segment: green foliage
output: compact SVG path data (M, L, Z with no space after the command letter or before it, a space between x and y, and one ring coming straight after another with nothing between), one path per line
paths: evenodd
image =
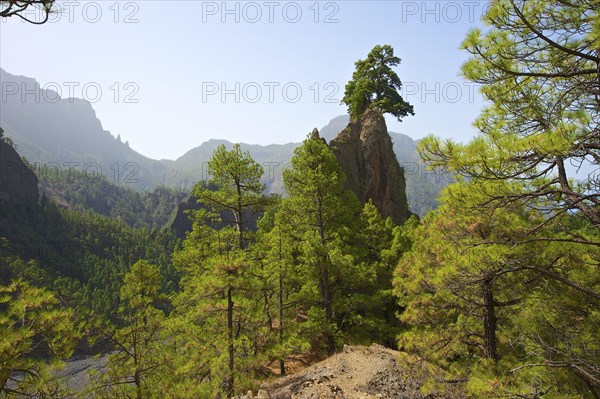
M0 286L0 396L5 397L56 397L60 391L59 384L50 372L60 367L60 361L70 356L79 337L72 320L74 316L72 311L61 307L59 302L54 294L44 289L36 287L20 279L16 279L5 285ZM49 358L48 363L43 357Z
M259 230L257 234L257 243L252 249L252 255L256 265L255 272L258 278L258 288L263 301L263 309L265 321L270 333L265 344L265 353L268 359L276 359L279 363L279 370L282 375L286 374L286 357L309 350L311 337L306 332L302 322L305 317L302 297L299 292L304 280L303 275L296 261L296 246L291 238L294 227L285 223L286 217L280 201L277 205L268 211L259 222Z
M394 236L401 234L390 220L385 221L372 203L367 203L361 212L360 204L352 192L344 190L345 177L329 147L318 136L314 135L305 140L302 146L297 149L290 168L284 172L284 180L288 194L275 214L271 233L276 235L270 239L281 240L281 252L270 255L283 258L279 263L285 272L285 281L281 287L287 299L297 302L296 314L286 313L288 317L300 324L291 328L303 330L307 341L324 346L328 353L333 353L341 341L367 344L378 342L394 346L394 338L398 324L395 319L396 306L391 293L391 274L403 249L393 245ZM281 272L271 269L273 275L278 276Z
M228 153L223 146L216 150L211 163L213 191L201 187L196 194L212 209L202 209L193 213L193 229L173 257L174 265L182 275L181 283L182 291L173 299L174 310L167 320L164 341L169 349L169 369L176 370L170 384L187 395L231 396L237 391L253 387L255 378L266 362L277 361L281 374L286 374L286 358L312 350L333 352L342 341L369 343L375 341L392 345L398 326L394 316L397 309L391 294L391 274L400 254L410 246L409 230L394 226L391 220L384 220L372 204L367 204L361 214L359 202L352 193L343 189L345 177L329 147L317 136L308 139L296 151L290 167L284 174L288 198L267 201L260 193L259 177L262 169L236 147ZM248 241L243 218L236 218L245 211L239 204L253 204L252 211L265 210L254 239ZM224 224L218 215L224 211L234 214L233 224Z
M136 262L131 268L130 272L125 275L123 287L121 289L121 306L122 312L128 313L143 310L159 299L159 296L162 285L163 278L160 273L159 269L155 266L142 259Z
M493 0L484 18L490 29L471 31L462 45L474 56L462 66L466 77L482 85L482 93L490 103L476 122L481 134L465 145L430 137L421 142L422 157L435 167L442 167L465 177L448 188L441 200L443 206L425 219L414 235L414 248L400 261L395 278L395 292L405 310L400 319L408 326L399 339L401 346L439 364L447 374L442 380L461 381L471 397L558 398L597 398L600 394L600 340L597 333L600 287L598 278L599 198L596 171L584 175L581 171L597 169L598 103L598 2L526 1ZM569 164L583 167L578 175L568 168Z
M197 187L195 194L199 202L209 207L215 212L220 213L224 211L226 216L221 222L234 225L238 232L238 248L243 249L248 239L244 234L247 223L266 207L269 203L268 199L263 193L265 186L259 181L264 171L262 167L252 159L248 152L243 153L239 144L235 144L231 151L227 151L224 145L219 145L208 164L209 170L212 176L208 184L216 186L217 190L210 190L207 186L201 185Z
M206 363L210 372L209 383L215 393L223 391L231 395L235 388L239 389L244 387L244 382L239 380L244 376L250 376L257 360L254 356L261 345L260 332L260 297L255 294L256 281L250 271L251 267L241 254L236 250L222 257L214 257L204 262L205 270L186 281L185 290L179 300L180 309L185 309L185 317L192 319L194 323L202 326L202 336L195 338L206 343L208 351L202 354L202 363Z
M92 213L71 211L57 208L52 202L43 198L41 207L0 202L0 237L5 237L1 251L11 257L2 259L0 276L5 284L12 278L21 278L36 285L46 287L55 292L64 306L76 309L74 321L84 329L86 341L92 346L103 340L107 330L111 330L108 322L118 322L115 312L120 302L119 294L124 278L130 266L140 259L148 259L157 264L166 277L161 292L172 292L177 289L178 275L171 264L170 255L176 242L169 232L152 233L148 230L131 228L122 222ZM25 262L13 261L15 256L25 258Z
M222 145L216 149L209 163L212 178L208 184L217 188L212 190L202 184L195 192L199 202L209 207L211 211L203 209L194 213L193 229L184 243L182 250L175 253L174 264L183 274L182 284L183 290L176 298L176 310L173 317L178 326L177 330L197 331L196 344L203 348L202 352L188 354L200 368L195 370L192 377L214 395L226 394L231 397L238 388L247 386L259 359L257 355L264 345L265 326L259 310L261 297L257 293L258 282L254 264L247 254L248 243L247 224L258 212L262 212L271 201L262 193L264 186L259 182L264 170L237 144L230 152ZM178 362L178 367L188 367L188 362ZM225 215L223 220L217 215Z
M298 243L296 247L298 263L302 265L302 270L305 280L301 288L301 292L306 302L317 305L308 309L310 326L324 336L327 352L331 354L335 351L340 322L346 313L342 303L343 291L341 285L353 283L359 275L354 260L350 243L356 230L356 221L360 211L360 205L354 194L343 189L345 177L331 150L323 140L314 135L305 140L302 146L297 148L291 162L291 167L284 171L284 182L288 197L284 200L280 217L285 218L282 222L294 227L290 238ZM333 297L336 293L340 294L339 301ZM337 304L341 305L338 309L334 308Z
M600 33L596 22L598 18L598 4L596 0L577 2L496 0L491 3L484 20L489 26L488 31L473 30L466 37L462 46L473 56L461 67L465 77L481 85L481 92L490 105L485 108L475 124L481 133L475 140L465 145L430 137L421 142L422 155L434 166L444 166L453 171L481 180L507 182L516 179L524 183L514 193L515 186L508 185L503 193L499 189L486 205L492 208L506 205L518 198L538 198L541 210L561 212L574 211L596 224L600 223L597 173L598 155L596 143L598 139L598 56L597 51ZM569 165L583 168L576 173Z
M34 172L40 177L40 190L50 200L71 210L92 212L125 222L129 226L140 228L152 228L159 229L164 227L177 210L177 207L187 193L164 187L159 187L150 192L139 193L129 188L113 184L104 176L70 170L63 170L52 174L47 167L34 164Z
M596 248L571 242L569 237L576 235L592 240L588 226L574 227L572 217L562 217L550 222L540 212L522 207L498 208L490 215L486 209L477 211L469 207L470 201L480 200L471 184L460 183L450 187L442 199L444 205L426 217L414 234L414 244L411 252L403 256L395 274L394 285L399 304L405 308L400 320L408 327L399 337L400 346L440 365L448 374L445 379L465 382L467 390L475 397L487 397L498 391L510 397L533 397L547 391L550 398L563 398L590 394L590 388L574 375L594 375L597 371L598 337L587 333L598 328L597 312L599 279L593 271L598 269L592 260L598 252ZM576 362L580 370L572 370L568 365ZM571 225L572 230L564 231L565 225Z
M400 59L394 56L393 48L388 45L377 45L370 52L365 60L360 60L355 63L356 68L351 80L347 83L342 103L348 105L348 111L351 116L358 118L369 108L374 108L383 113L389 113L393 115L399 120L408 115L414 115L413 107L403 99L399 92L402 84L398 76L391 68L400 64Z
M248 387L249 380L258 366L259 354L264 344L264 319L260 313L261 305L254 263L248 257L246 251L238 248L238 232L232 227L213 229L203 224L200 218L194 225L194 229L184 243L184 248L174 254L175 267L183 271L182 292L174 299L175 311L172 317L176 334L182 331L193 334L193 345L185 344L183 351L186 355L178 360L178 365L199 385L214 395L225 393L230 396L237 390ZM180 340L190 340L189 335ZM196 239L200 235L204 236L202 240Z
M364 276L369 276L358 290L354 290L352 307L353 313L349 318L344 328L350 341L365 345L377 342L392 348L396 348L396 338L401 329L396 315L400 309L392 292L392 280L393 272L401 255L410 249L411 245L410 235L418 223L414 216L402 226L396 226L390 218L384 219L374 204L370 200L364 206L361 212L359 221L358 232L354 242L355 247L360 250L356 259L360 264L360 273Z
M134 264L124 278L124 284L121 290L121 304L119 308L119 314L124 326L116 331L112 338L117 348L117 352L110 356L104 372L96 378L98 388L92 387L95 396L102 398L127 397L134 397L138 399L149 398L163 398L166 387L163 376L168 370L164 359L164 349L161 340L161 332L164 327L165 319L164 313L153 305L160 299L160 292L163 279L158 268L144 260L140 260Z
M275 209L265 215L259 224L258 240L253 252L260 266L261 289L264 300L267 323L275 332L275 338L270 344L268 353L279 360L281 371L285 370L284 357L311 344L314 350L333 353L341 342L368 344L376 341L394 347L398 326L395 316L397 308L391 292L391 275L399 257L411 244L404 238L409 230L394 225L390 218L385 221L372 203L367 203L362 210L354 194L343 189L345 177L329 147L314 133L296 151L290 167L284 173L287 195Z

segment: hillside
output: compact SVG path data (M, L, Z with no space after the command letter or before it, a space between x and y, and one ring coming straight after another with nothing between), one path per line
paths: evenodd
M190 182L163 163L146 157L131 149L128 144L104 129L91 104L87 101L75 98L62 98L55 92L41 88L37 81L28 77L13 75L0 68L0 84L3 101L0 116L0 123L6 135L14 141L20 154L31 162L49 166L54 169L67 170L71 167L79 171L91 170L98 171L116 184L128 185L140 190L151 190L157 186L169 184L175 186Z
M288 376L274 381L265 385L255 398L260 399L310 399L314 398L325 399L438 399L463 398L459 392L442 394L434 392L425 394L421 390L424 382L411 371L412 366L406 360L402 361L402 353L377 345L373 345L369 347L359 346L344 346L343 351L331 357ZM240 397L250 399L250 395Z
M405 169L406 187L406 194L410 210L420 216L424 216L428 212L437 206L436 199L439 193L451 180L450 176L437 174L427 170L417 151L417 142L408 136L397 132L389 132L394 152L399 163ZM244 151L249 151L253 158L265 168L264 182L268 193L283 193L282 171L289 165L294 150L301 143L275 144L266 146L246 144L242 143L241 146ZM234 143L224 140L212 139L189 151L174 161L160 161L179 171L181 175L190 176L193 181L198 181L206 178L206 164L217 147L223 143L230 150ZM349 115L341 115L334 118L325 126L319 129L319 134L328 142L335 138L349 123Z
M40 193L52 200L59 206L75 211L89 211L121 221L132 227L162 228L174 216L179 203L187 196L186 192L166 187L158 187L151 191L141 192L135 191L128 187L119 186L112 183L104 177L65 171L55 176L46 176L37 169L35 173L44 177L39 182Z
M600 0L492 0L480 2L343 2L174 2L60 2L56 0L0 0L0 68L0 75L0 399L600 399Z
M282 171L289 163L293 154L294 149L301 143L273 144L265 146L252 144L240 143L241 147L243 151L248 151L256 162L262 165L265 171L262 181L266 186L268 193L283 193ZM215 149L223 143L229 151L233 146L234 143L224 140L212 139L190 150L174 161L160 161L179 171L182 175L191 176L193 181L208 180L206 164L210 159Z
M0 191L0 202L4 201L30 205L36 204L38 200L38 180L36 175L31 169L21 158L17 152L11 145L0 139L0 158L1 162Z
M52 175L57 169L61 171L98 172L109 182L138 191L151 191L161 186L184 190L191 188L196 182L207 179L206 163L218 145L223 144L230 150L234 143L218 139L212 139L188 151L176 160L155 160L146 157L132 149L128 144L104 129L91 104L83 99L59 98L57 93L41 89L39 83L31 78L11 74L0 69L1 94L4 99L0 116L0 125L17 146L19 153L33 164L37 164L40 180ZM400 133L389 132L398 162L405 170L406 186L409 208L415 213L421 216L436 206L436 198L439 192L448 182L448 178L427 172L416 151L416 142L409 137ZM265 168L262 182L266 185L267 193L283 193L282 172L289 163L294 151L301 143L265 145L241 144L243 151L249 151L252 157ZM348 125L349 118L346 114L333 119L319 131L328 142ZM23 95L20 91L23 87L38 94Z
M463 397L458 391L444 394L434 392L426 394L420 390L423 385L422 376L417 377L414 371L415 365L408 362L402 353L374 344L369 347L361 346L344 346L343 351L312 365L304 366L299 362L296 372L288 376L274 376L256 392L250 392L236 399L350 399L458 399ZM103 371L106 365L109 355L99 357L81 356L70 359L59 375L68 379L70 389L80 392L89 387L90 382L88 375L90 371Z

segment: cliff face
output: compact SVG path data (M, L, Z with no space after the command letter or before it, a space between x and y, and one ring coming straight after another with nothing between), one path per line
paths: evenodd
M74 98L61 98L59 94L51 90L47 90L34 79L11 74L0 68L0 94L2 98L0 117L0 125L4 127L8 136L18 145L19 153L34 163L46 164L50 162L57 162L63 169L67 168L66 162L76 162L75 167L78 171L89 163L94 163L106 177L114 177L115 182L122 183L140 191L151 190L160 185L182 186L189 177L181 171L175 171L169 163L150 159L138 153L103 128L91 103L85 100ZM68 90L62 90L66 96Z
M394 153L392 143L383 117L378 111L368 110L359 120L351 120L346 129L329 143L340 165L347 176L345 188L353 191L364 205L370 198L378 208L384 217L390 216L396 224L400 224L407 220L411 215L407 204L404 171L400 166Z
M23 161L13 147L0 140L0 201L16 203L29 204L37 203L38 199L38 178L34 173Z

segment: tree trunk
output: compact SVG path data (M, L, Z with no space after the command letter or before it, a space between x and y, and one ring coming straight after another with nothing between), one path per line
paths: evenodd
M143 399L140 375L138 370L137 369L134 375L134 379L136 387L136 398L139 399Z
M326 342L327 346L327 351L329 355L333 355L336 349L334 336L329 329L333 322L333 312L332 303L331 288L329 282L329 277L327 265L323 265L322 268L322 278L321 276L322 291L325 308L325 312L326 320L328 324L328 329L325 333Z
M483 316L484 330L484 354L485 358L492 359L496 361L500 360L497 352L496 339L497 319L495 313L495 305L492 287L492 279L490 278L483 281L482 291L484 302Z
M229 287L227 291L227 306L228 338L229 372L226 389L227 397L232 397L234 394L234 342L233 319L233 305L232 294L233 288Z
M329 355L333 355L335 352L335 337L329 329L334 320L333 316L332 297L331 288L329 280L329 269L326 255L324 255L320 265L321 271L321 282L320 282L325 311L326 320L328 325L328 329L324 334L326 339L327 351ZM325 228L323 219L322 200L319 196L318 201L318 226L321 244L324 249L326 244L325 235ZM316 255L320 257L320 253Z
M284 339L284 324L283 293L283 277L282 272L280 266L279 285L279 327L279 341L281 345L283 345ZM282 376L286 374L285 363L284 357L279 360L280 368L280 373Z
M241 200L242 200L242 194L240 182L236 181L237 199L237 208L235 212L236 223L236 227L238 232L238 249L242 250L244 249L243 232L243 208Z
M138 347L138 334L139 328L136 321L136 329L133 333L133 349L134 373L133 377L134 379L134 384L136 388L136 399L143 399L141 383L139 355L140 351Z
M281 376L285 376L286 374L285 361L284 359L280 359L279 362L280 370L280 374Z
M235 212L236 225L236 229L238 233L238 249L242 250L244 249L243 232L243 219L242 221L243 214L243 210L239 210Z

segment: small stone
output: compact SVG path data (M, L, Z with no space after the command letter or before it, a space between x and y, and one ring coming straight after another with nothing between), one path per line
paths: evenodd
M256 399L270 399L271 397L268 393L267 391L263 390L259 390L257 394L257 395Z

